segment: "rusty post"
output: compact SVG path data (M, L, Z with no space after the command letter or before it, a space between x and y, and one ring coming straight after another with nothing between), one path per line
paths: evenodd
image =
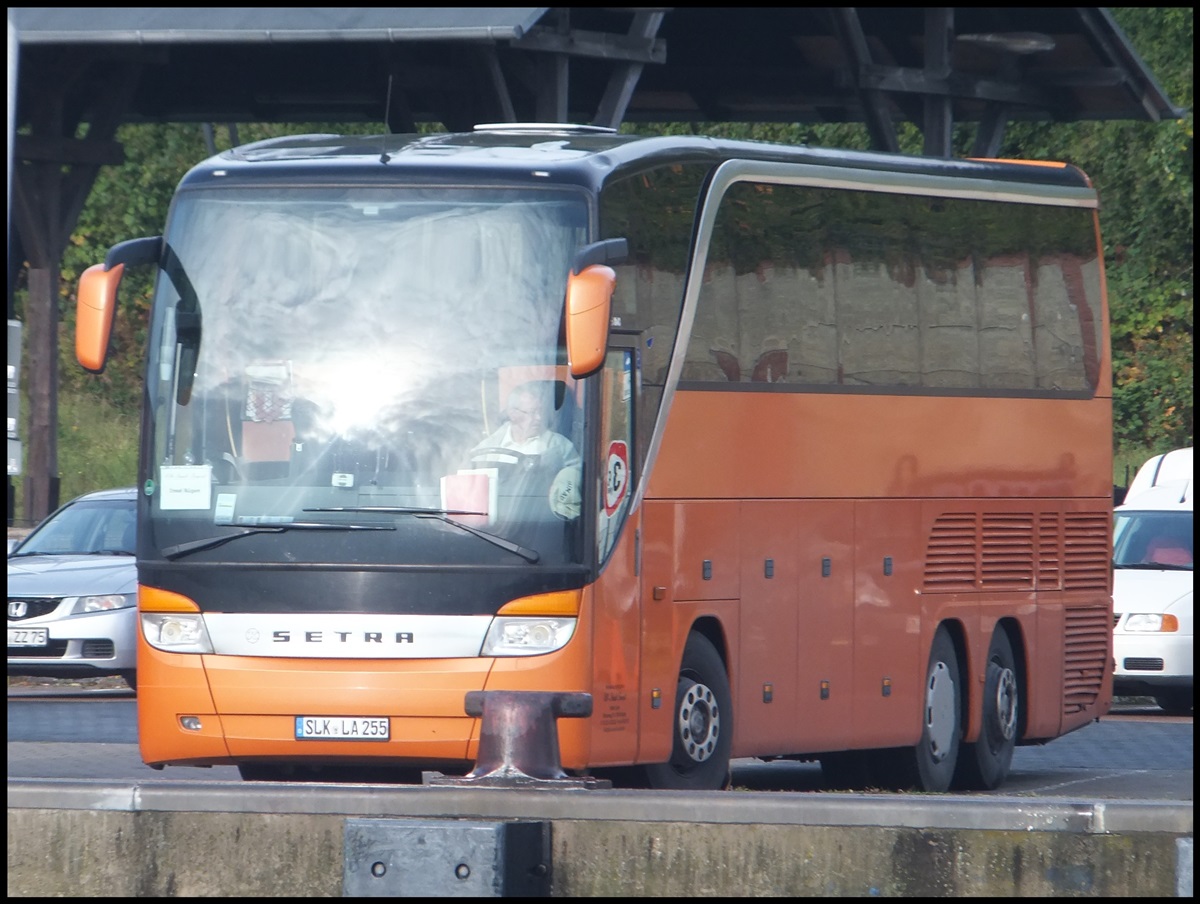
M475 768L463 778L438 777L428 780L431 785L482 785L494 787L572 787L605 788L612 786L610 781L588 777L572 778L562 769L556 722L557 718L586 718L592 714L592 695L584 693L518 691L473 691L466 694L464 705L466 714L481 718L480 738Z

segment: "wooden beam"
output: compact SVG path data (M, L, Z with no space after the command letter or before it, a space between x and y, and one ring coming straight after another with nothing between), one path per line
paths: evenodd
M622 122L632 96L645 65L641 62L628 62L616 67L609 80L593 121L597 125L617 128ZM664 18L663 11L639 11L635 15L628 34L631 39L646 41L653 40Z
M562 54L574 57L583 57L643 64L650 63L664 63L666 59L666 44L664 40L635 34L622 35L574 29L564 33L541 27L536 27L521 38L511 42L511 46L517 49ZM662 17L663 12L651 11L647 15Z
M893 152L899 152L899 144L896 130L891 118L884 93L864 77L872 63L870 51L856 8L832 8L831 12L834 29L849 62L849 69L853 75L854 87L859 97L868 131L875 149Z
M933 79L949 77L951 71L951 61L950 57L954 26L954 12L952 8L926 8L924 16L925 22L924 49L924 71ZM951 97L926 94L923 99L923 152L925 156L952 157L953 107Z
M121 165L126 161L123 148L119 141L87 138L68 138L40 135L18 135L15 142L14 155L15 160L56 163L66 165Z

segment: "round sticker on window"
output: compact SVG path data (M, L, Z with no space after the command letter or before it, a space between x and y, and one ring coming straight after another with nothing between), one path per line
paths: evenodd
M629 480L628 449L627 444L622 441L613 441L610 445L608 452L605 477L604 496L605 511L609 516L613 515L625 496Z

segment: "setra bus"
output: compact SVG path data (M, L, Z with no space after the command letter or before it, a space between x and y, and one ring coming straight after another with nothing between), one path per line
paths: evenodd
M1111 374L1097 196L1085 174L1064 163L935 159L695 137L639 137L588 126L504 123L462 134L284 137L233 149L197 165L179 183L163 236L122 242L80 279L76 355L87 370L102 371L124 267L155 265L140 452L138 718L141 757L151 766L236 764L245 779L466 773L478 756L480 721L463 710L468 691L560 691L591 694L591 716L557 723L561 763L571 776L614 776L620 784L672 789L725 788L733 757L814 759L834 787L995 788L1006 778L1015 745L1043 743L1100 717L1111 703Z

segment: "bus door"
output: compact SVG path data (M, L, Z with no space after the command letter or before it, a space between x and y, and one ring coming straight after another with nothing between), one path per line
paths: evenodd
M640 380L638 351L634 337L614 336L610 341L601 376L598 500L596 507L596 541L600 575L594 593L594 686L592 760L597 763L626 761L635 754L638 729L638 676L641 591L638 558L640 551L640 512L630 510L637 472L635 429Z

